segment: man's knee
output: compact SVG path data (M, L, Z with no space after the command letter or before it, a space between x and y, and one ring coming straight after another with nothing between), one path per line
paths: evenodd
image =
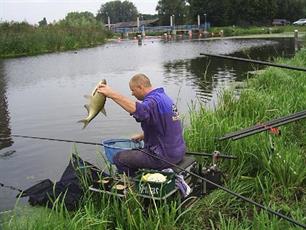
M113 158L113 162L116 166L121 168L124 167L129 167L129 156L130 158L129 154L126 153L126 151L120 151L122 152L118 152Z
M116 154L113 156L113 162L116 166L120 164L120 152Z

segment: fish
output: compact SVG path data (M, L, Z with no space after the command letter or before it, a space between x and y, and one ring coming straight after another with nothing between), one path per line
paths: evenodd
M88 113L88 117L77 122L84 123L83 129L85 129L92 119L93 120L101 111L106 117L106 112L104 108L105 102L106 102L106 98L105 95L102 94L97 92L97 85L92 92L90 96L86 95L85 94L85 98L89 99L89 104L84 105ZM104 78L103 80L98 83L100 84L106 84L106 80Z

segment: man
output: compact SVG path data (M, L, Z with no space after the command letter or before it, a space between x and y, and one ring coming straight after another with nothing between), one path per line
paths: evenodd
M133 136L132 139L137 141L144 140L144 149L140 150L125 150L120 152L114 156L113 161L120 172L124 172L129 175L134 175L137 170L142 168L157 169L162 169L170 167L170 165L147 154L144 152L148 152L154 154L158 157L174 164L179 163L183 158L185 154L185 145L182 134L182 127L176 107L172 100L166 95L163 88L153 88L149 79L145 74L136 74L130 80L129 85L132 95L142 102L136 102L126 97L115 91L109 86L104 84L100 84L97 89L98 92L103 94L114 101L133 116L141 125L143 133Z

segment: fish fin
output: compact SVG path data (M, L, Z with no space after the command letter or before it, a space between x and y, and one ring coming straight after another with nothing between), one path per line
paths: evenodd
M89 121L85 119L81 120L79 120L78 123L84 123L83 129L87 128L86 127L89 123Z
M102 113L106 116L107 116L105 108L104 107L101 111L101 113Z
M83 96L87 99L91 99L93 97L90 95L85 95Z
M92 91L91 96L94 96L97 90L97 87Z
M84 106L89 114L89 105L85 104L87 105L84 105Z

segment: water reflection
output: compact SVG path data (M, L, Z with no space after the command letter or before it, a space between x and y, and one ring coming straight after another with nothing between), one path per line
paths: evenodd
M213 100L213 94L220 89L224 89L225 85L229 87L230 83L243 81L247 76L249 71L255 71L266 67L266 66L249 63L242 63L237 61L217 58L210 58L204 56L196 58L165 62L163 66L165 75L164 82L166 84L174 84L178 85L185 81L186 84L194 88L197 96L202 102L207 103ZM278 42L268 43L263 39L262 46L256 46L237 52L230 54L232 56L264 61L269 61L273 62L275 58L282 57L290 57L294 55L295 51L291 38L282 38L274 40ZM239 44L244 44L246 40L242 40Z
M14 151L3 151L2 149L12 146L13 142L12 138L11 137L11 131L9 123L10 123L10 118L8 108L8 103L6 93L7 88L7 84L4 71L4 66L3 62L0 62L0 157L11 155Z

